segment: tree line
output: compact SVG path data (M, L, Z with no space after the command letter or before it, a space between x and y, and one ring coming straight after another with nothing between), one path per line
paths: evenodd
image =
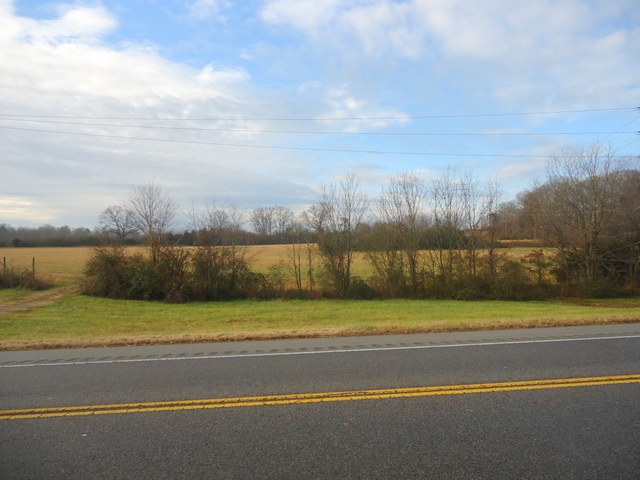
M175 233L179 207L171 195L155 183L137 185L123 205L107 207L100 217L103 233L113 245L97 249L88 265L84 288L86 293L117 298L162 299L170 301L217 300L236 298L395 298L542 299L557 296L616 296L637 294L640 286L640 175L636 159L616 156L598 144L577 152L565 152L550 159L545 177L511 202L501 202L501 186L495 181L478 179L473 173L450 170L428 181L418 172L405 172L391 177L376 199L363 194L358 177L347 174L338 182L323 186L314 204L299 214L280 206L258 208L247 213L252 232L245 230L246 214L235 207L210 205L203 210L188 213L189 226L180 236ZM283 243L288 257L262 274L251 270L251 243ZM119 246L136 236L148 244L148 254L129 255ZM510 240L534 240L520 257L503 248ZM356 254L364 257L373 273L365 277L354 270Z
M68 226L57 227L50 225L43 225L35 228L25 227L14 227L8 224L2 223L0 226L0 247L45 247L92 246L97 245L103 240L103 233L98 229L91 230L87 228L72 228Z

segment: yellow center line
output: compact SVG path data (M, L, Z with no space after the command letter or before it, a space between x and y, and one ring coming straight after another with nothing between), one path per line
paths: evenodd
M476 384L449 385L403 388L296 394L189 400L98 405L0 410L0 420L43 418L132 413L246 407L299 404L376 399L405 398L479 393L517 391L579 387L640 383L640 374L627 375L569 378Z

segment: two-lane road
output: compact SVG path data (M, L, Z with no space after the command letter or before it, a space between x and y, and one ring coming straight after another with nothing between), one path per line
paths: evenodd
M611 326L327 339L22 352L0 352L0 478L516 478L640 478L640 324Z

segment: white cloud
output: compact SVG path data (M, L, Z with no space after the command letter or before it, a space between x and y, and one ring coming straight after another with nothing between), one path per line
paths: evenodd
M117 26L117 22L104 7L88 7L78 6L74 7L66 5L58 8L59 17L53 20L37 21L23 18L19 20L20 26L19 32L21 37L34 41L50 43L58 43L75 39L86 41L97 38L114 30ZM14 34L18 32L13 30Z
M384 1L372 5L362 6L357 6L341 15L341 21L345 29L352 30L359 39L366 54L374 56L391 51L407 57L419 58L422 48L422 39L424 32L414 24L413 9L409 3L395 3Z
M354 132L366 130L368 128L383 128L393 125L402 125L408 123L407 115L397 110L387 109L383 109L374 105L370 105L366 100L360 99L352 93L346 85L341 86L329 88L326 97L326 102L330 108L327 112L319 117L319 119L324 119L327 124L339 125L342 130L346 132Z
M60 212L48 207L41 201L30 198L18 196L0 196L0 218L2 223L20 222L19 225L23 225L26 222L45 223L50 222L57 218Z
M275 0L268 1L260 13L261 18L266 22L274 25L289 26L293 26L318 39L323 33L323 29L326 33L325 27L333 22L342 9L353 2L342 0L325 0L321 1L313 0Z
M476 111L531 111L637 105L640 49L640 32L629 9L639 13L634 3L565 0L522 3L503 0L472 2L457 0L269 0L256 15L240 5L229 18L242 19L212 33L207 23L186 22L178 14L167 21L197 31L192 38L176 35L161 45L164 31L135 42L125 37L141 18L128 19L104 8L81 5L59 7L54 18L38 20L17 16L10 1L0 0L0 159L5 197L33 202L20 210L6 203L0 210L0 222L17 212L26 220L29 208L44 211L41 221L92 226L103 208L123 200L133 184L154 179L171 190L183 206L213 200L252 207L275 203L296 207L312 201L314 188L350 167L372 179L400 170L438 171L446 162L468 162L464 153L545 152L567 140L554 138L518 143L512 137L484 139L444 136L401 136L408 132L458 132L514 129L522 132L535 122L544 124L554 116L500 120L427 119L431 115ZM543 162L506 159L498 161L482 156L476 160L487 171L497 166L499 175L510 180L530 174ZM237 4L221 1L184 1L194 16L218 19ZM353 149L444 153L446 155L382 155L352 154ZM329 132L368 132L391 133L388 137L372 135L325 135ZM233 64L240 56L251 60L244 69ZM208 47L194 47L196 39L212 40ZM7 114L42 116L29 120ZM308 136L290 131L316 131Z
M266 23L283 27L290 26L303 32L316 41L336 47L354 37L358 40L359 46L367 55L374 56L389 52L400 53L409 57L415 57L419 54L422 32L413 22L413 6L409 3L398 3L386 0L380 1L329 0L320 2L312 0L274 0L267 3L261 11L261 18Z
M93 226L101 210L124 199L133 184L155 179L180 195L182 205L214 198L257 206L261 192L267 197L279 195L277 203L292 206L309 201L313 193L305 184L313 182L313 157L301 158L287 150L251 148L253 144L271 146L288 145L291 138L281 135L275 140L260 134L261 130L279 128L254 119L274 117L274 111L285 117L301 116L295 98L283 99L264 94L244 69L231 67L221 68L211 64L199 69L166 59L152 47L134 44L109 46L104 39L119 23L105 8L67 7L54 19L36 20L17 17L10 8L0 9L0 25L13 25L12 35L3 34L0 46L0 89L2 96L0 107L0 153L3 175L13 180L4 192L17 199L26 190L37 191L39 196L51 199L47 209L36 203L5 203L0 211L0 221L16 218L31 222L43 221ZM335 107L330 101L319 106L308 116L317 116ZM353 116L362 113L352 100L349 111ZM211 122L191 121L190 118L212 118ZM247 192L247 185L261 185ZM44 212L39 217L28 210ZM178 119L170 122L158 120L167 118ZM28 121L25 115L37 115Z
M229 2L222 0L196 0L195 2L188 4L189 14L193 17L200 20L213 17L214 18L218 18L222 9L229 6Z
M291 28L303 33L318 47L332 49L335 55L345 55L355 51L372 58L397 56L433 61L433 71L445 66L451 74L468 75L496 84L509 85L540 81L563 87L584 88L590 85L623 87L636 82L640 74L640 30L636 27L640 18L640 10L633 0L606 2L587 2L580 0L542 0L526 3L509 0L490 0L479 2L463 0L411 0L404 2L385 0L335 0L324 2L309 0L268 0L260 13L262 20L268 24Z

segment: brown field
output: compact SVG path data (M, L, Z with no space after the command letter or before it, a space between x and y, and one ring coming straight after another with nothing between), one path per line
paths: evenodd
M6 262L8 268L31 268L35 259L36 273L52 281L57 285L67 285L76 283L82 274L85 265L91 254L92 249L89 247L65 248L61 247L57 248L52 247L48 248L0 248L0 255Z
M92 252L92 247L42 247L38 248L0 248L0 259L5 259L8 268L14 267L31 269L34 259L37 274L43 276L58 286L63 285L67 286L77 284L82 275L83 270ZM251 259L251 266L256 272L266 273L269 267L281 261L288 262L287 246L283 245L250 246L249 255ZM359 254L355 256L354 274L367 278L372 273L364 254ZM502 250L510 256L518 258L530 253L533 248L520 246ZM126 247L128 252L145 252L145 247Z
M70 286L78 283L82 275L85 266L93 251L93 247L40 247L38 248L0 248L0 259L5 259L8 268L26 268L31 269L34 259L37 274L52 282L57 286ZM287 247L283 245L249 246L249 256L252 269L261 273L267 273L270 266L274 265L281 261L287 261ZM365 276L370 274L370 270L362 255L356 257L355 274ZM128 253L145 252L145 247L125 247Z

